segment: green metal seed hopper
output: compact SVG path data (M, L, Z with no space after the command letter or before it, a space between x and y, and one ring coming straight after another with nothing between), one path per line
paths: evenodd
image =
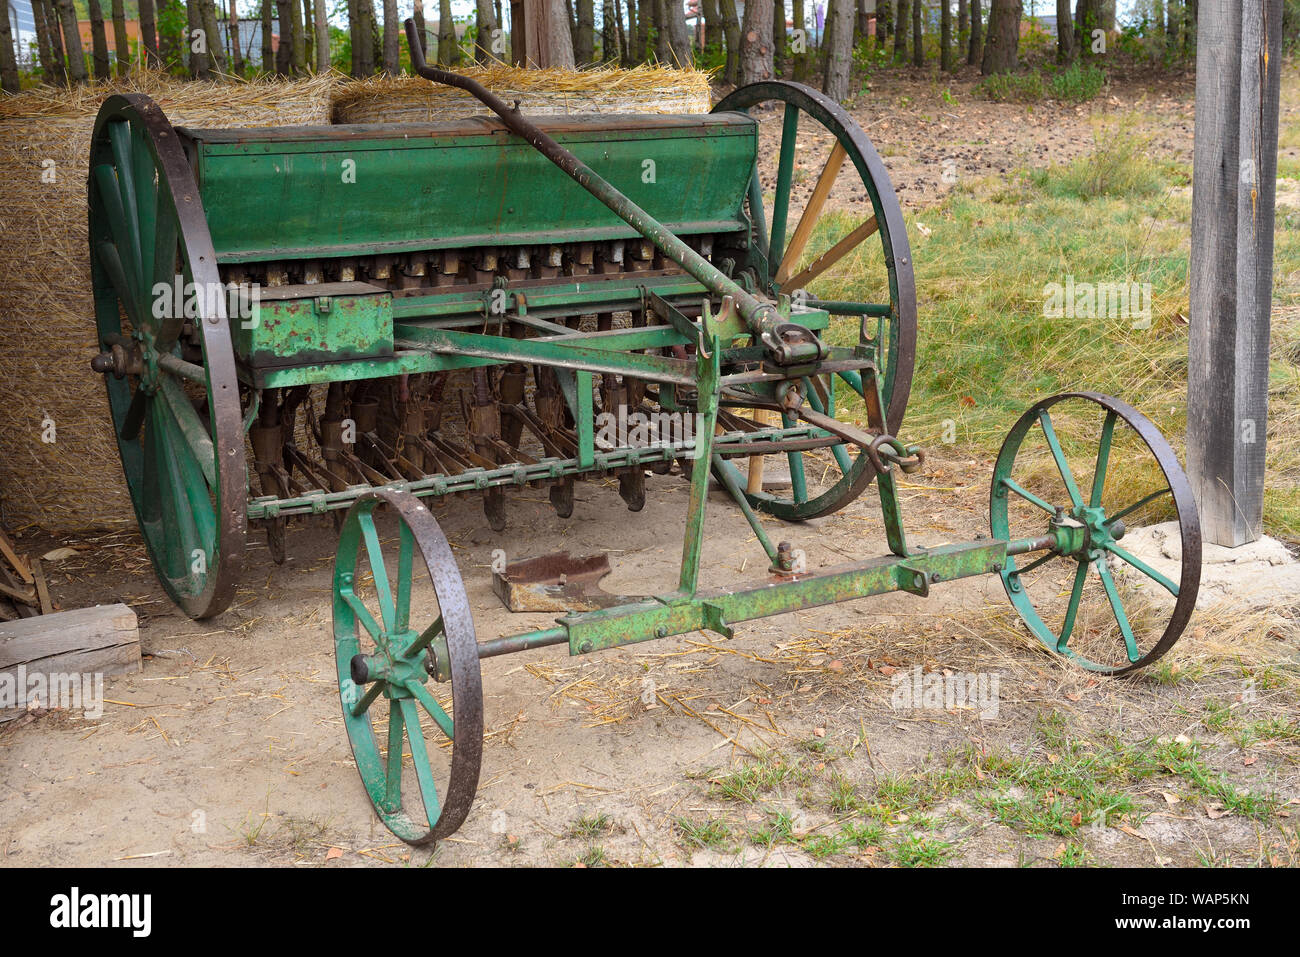
M477 785L482 743L481 658L562 643L574 654L703 629L725 635L749 619L896 590L925 596L936 582L996 573L1028 630L1048 649L1097 672L1120 673L1154 661L1179 637L1196 602L1200 543L1195 507L1174 453L1147 420L1120 400L1081 392L1041 400L1015 425L995 466L988 538L924 548L908 545L901 520L897 475L921 468L922 452L898 439L910 389L916 340L916 296L904 219L878 153L840 106L801 84L773 81L738 88L706 116L606 116L530 120L467 78L426 66L408 23L413 60L421 76L468 89L497 115L434 124L206 130L172 128L157 105L139 94L109 97L96 120L90 164L89 232L101 372L139 525L164 590L194 618L221 613L233 595L250 526L266 534L273 558L284 560L284 524L298 516L334 513L340 530L332 604L341 700L356 763L377 813L400 838L418 844L452 833L467 816ZM553 627L478 641L456 561L423 498L450 495L479 497L495 531L508 527L507 487L545 488L560 519L572 516L575 480L616 475L627 508L641 510L647 480L677 468L690 482L678 589L558 618ZM759 512L794 524L840 510L875 482L889 553L830 568L807 568L801 550L770 538ZM707 593L697 587L709 479L716 478L751 524L770 571L759 583ZM1126 520L1174 518L1182 535L1178 572L1171 577L1121 547ZM784 110L774 180L766 181L756 112ZM1086 406L1063 448L1048 409ZM808 191L799 157L826 152ZM1124 476L1107 467L1114 448L1124 448ZM1143 601L1143 589L1170 593L1165 605ZM763 464L774 456L789 473L776 480Z

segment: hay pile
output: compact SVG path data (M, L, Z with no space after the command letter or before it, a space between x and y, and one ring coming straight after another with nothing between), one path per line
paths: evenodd
M15 530L35 522L53 533L135 523L121 471L102 382L87 365L96 348L86 240L86 179L89 142L100 103L114 92L141 92L153 97L173 124L200 127L256 127L445 118L478 112L466 94L416 78L380 78L357 82L332 74L301 80L208 83L179 81L158 73L136 73L129 78L67 90L43 88L0 98L0 254L0 520ZM567 71L469 67L465 70L531 112L706 112L710 105L707 73L648 67L625 70ZM54 161L55 182L42 182L47 159Z
M473 66L456 71L475 79L508 102L519 101L519 110L528 115L577 115L597 113L706 113L712 108L708 72L643 65L630 69L607 68L579 71L556 69L525 69L501 65ZM491 113L467 92L411 76L394 77L381 76L362 81L340 82L333 91L333 117L335 123L427 122Z
M297 81L216 84L178 81L155 74L136 74L130 80L91 85L70 91L45 88L0 99L0 250L0 480L0 505L5 523L15 529L36 522L54 532L135 522L113 438L102 379L88 368L95 344L86 233L86 184L89 141L99 104L112 92L144 92L156 100L173 124L203 126L260 126L329 123L329 76ZM54 160L55 183L41 182L44 160ZM41 441L46 418L54 424L53 444Z

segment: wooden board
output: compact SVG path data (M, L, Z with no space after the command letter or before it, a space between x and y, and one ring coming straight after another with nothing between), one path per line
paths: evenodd
M35 675L113 675L141 671L141 657L137 616L123 603L54 613L17 621L0 622L0 693L19 685L19 678ZM9 701L0 699L0 722L21 716L23 708L5 708Z

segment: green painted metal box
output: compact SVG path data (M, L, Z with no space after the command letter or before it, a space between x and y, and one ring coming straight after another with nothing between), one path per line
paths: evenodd
M261 367L392 356L394 343L392 297L386 290L361 282L338 282L261 288L259 299L249 318L231 322L236 356L254 366Z
M439 123L181 131L193 163L218 259L225 263L364 255L420 250L630 239L635 231L495 118L477 117ZM683 116L539 117L536 123L677 235L738 232L749 228L742 207L757 149L756 122L741 113Z

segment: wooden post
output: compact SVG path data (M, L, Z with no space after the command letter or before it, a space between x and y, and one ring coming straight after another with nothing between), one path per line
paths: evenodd
M1256 540L1262 529L1280 85L1283 0L1203 0L1200 6L1197 64L1192 237L1190 267L1190 349L1187 442L1187 471L1197 498L1205 541L1232 547Z

